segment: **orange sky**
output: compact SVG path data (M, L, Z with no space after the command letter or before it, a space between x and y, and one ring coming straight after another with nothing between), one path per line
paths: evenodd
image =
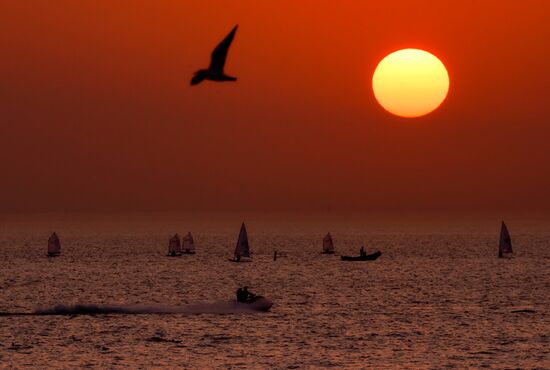
M550 137L549 1L354 1L256 1L174 1L8 0L0 2L0 171L0 211L253 210L361 210L550 209L550 150L547 143ZM448 98L440 109L428 116L412 120L390 116L376 103L369 83L378 61L391 51L407 47L424 48L445 62L452 82ZM226 72L239 78L238 83L205 83L191 88L188 83L193 72L208 65L211 50L237 22L240 26L227 61Z

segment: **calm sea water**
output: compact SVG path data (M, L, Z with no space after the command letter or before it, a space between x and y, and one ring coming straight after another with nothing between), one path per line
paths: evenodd
M23 215L3 217L0 224L0 312L28 312L61 304L102 304L168 306L223 302L232 299L237 286L246 284L253 291L273 299L274 305L269 313L144 314L106 314L58 316L0 316L0 367L31 368L147 368L156 367L207 368L306 368L325 367L348 368L550 368L550 220L543 217L512 217L507 220L516 252L512 260L496 259L500 219L491 217L334 214L315 215L257 214L142 215L89 215ZM196 256L165 257L170 234L192 232L198 247ZM247 222L254 262L241 264L229 263L242 219ZM376 262L341 262L339 254L356 254L364 242L368 253L381 249L383 254ZM46 239L56 230L62 241L62 257L50 259L45 257ZM322 237L328 230L334 235L337 256L320 255ZM279 258L273 262L273 250L279 251Z

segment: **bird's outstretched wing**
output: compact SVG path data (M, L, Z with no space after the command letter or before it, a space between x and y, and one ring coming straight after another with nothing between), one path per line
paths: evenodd
M211 55L211 61L209 69L218 71L223 72L223 70L229 48L232 42L236 32L238 25L236 25L226 37L218 45L213 51Z
M191 85L196 85L203 81L205 78L203 74L199 73L195 73L195 74L192 78L190 82Z

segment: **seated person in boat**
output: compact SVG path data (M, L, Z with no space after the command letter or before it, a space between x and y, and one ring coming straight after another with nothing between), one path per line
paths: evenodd
M243 289L243 295L246 295L246 301L254 300L253 299L257 296L253 293L248 291L248 287L246 285Z
M240 288L238 289L236 294L237 296L237 301L242 303L246 303L252 300L253 300L256 295L248 291L248 287L246 285L244 288Z

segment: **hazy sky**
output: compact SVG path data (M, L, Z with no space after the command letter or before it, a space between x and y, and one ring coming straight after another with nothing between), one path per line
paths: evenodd
M0 2L0 187L0 211L253 210L344 210L487 209L550 210L550 69L550 1L535 1L318 1L207 1L7 0ZM377 62L390 52L407 47L424 48L445 62L451 79L450 94L439 110L421 119L403 119L388 114L375 102L370 81ZM236 83L188 85L193 71L208 66L211 51L235 24L240 24L225 69L239 79Z

